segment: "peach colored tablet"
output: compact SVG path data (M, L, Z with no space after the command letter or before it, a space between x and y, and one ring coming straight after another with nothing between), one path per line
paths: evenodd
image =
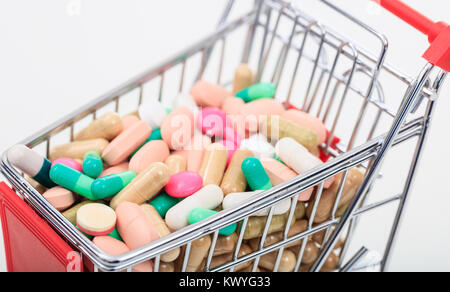
M93 203L91 204L85 205L80 208L77 213L77 227L83 232L93 236L103 236L108 234L112 232L116 225L116 219L117 219L115 211L111 208L105 205L97 203Z
M99 178L104 177L111 175L118 174L129 170L129 163L127 162L125 162L113 167L110 167L104 170L99 177Z
M199 172L203 161L205 150L207 147L211 145L211 139L208 137L200 134L195 136L194 136L193 140L191 144L191 145L186 148L188 152L188 157L187 162L188 166L187 170L191 172Z
M232 96L232 94L224 88L218 85L201 80L196 83L192 89L191 94L198 106L203 107L212 107L221 108L222 104L227 97Z
M320 145L325 142L327 135L327 130L323 123L316 117L304 112L292 109L282 113L281 117L297 124L305 128L312 130L317 133L319 140Z
M246 129L252 132L258 131L260 122L269 116L278 116L282 115L285 111L282 105L276 101L272 99L262 99L258 100L248 103L242 107L241 113L245 116L246 120Z
M107 148L103 152L103 160L111 166L115 166L123 162L140 146L150 137L152 130L148 124L143 121L140 121L123 132L109 144Z
M136 116L132 115L128 115L122 118L123 128L125 130L129 128L133 125L139 122L141 120Z
M242 108L245 104L245 101L244 103L243 99L232 96L230 96L225 99L222 105L222 109L226 114L231 115L235 115L240 114Z
M128 202L121 202L116 210L117 218L117 228L119 233L128 247L132 250L136 249L160 238L158 231L139 205Z
M64 211L69 208L75 203L76 199L76 195L70 191L64 188L60 187L55 187L46 191L43 195L44 198L54 207L59 211Z
M260 160L268 175L273 185L276 186L281 184L298 176L297 173L282 163L274 159L270 158L264 158ZM301 193L299 197L299 201L308 201L313 193L314 188L311 188Z
M138 151L133 157L130 162L129 166L130 170L138 174L140 173L148 167L155 162L163 162L170 156L170 151L168 145L164 141L158 140L149 142Z
M191 140L194 133L195 124L194 123L194 115L191 110L186 107L182 107L173 111L164 121L161 127L161 134L163 139L172 150L180 150L191 143Z

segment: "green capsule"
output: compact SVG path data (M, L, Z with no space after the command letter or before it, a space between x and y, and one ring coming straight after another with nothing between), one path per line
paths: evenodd
M204 220L210 217L219 213L219 212L211 210L206 209L196 208L190 212L189 217L188 215L188 220L190 224L194 224ZM235 232L237 228L237 223L231 225L221 229L218 234L224 236L229 236Z
M103 169L103 162L100 153L99 153L95 151L90 151L85 154L83 164L83 173L92 178L96 178L102 173Z
M134 151L130 157L131 158L143 147L148 143L151 141L160 140L162 140L161 130L159 129L155 129L157 130L153 130L151 135L135 152Z
M274 98L276 90L276 86L274 84L268 83L260 83L253 85L241 91L236 94L236 97L243 99L246 103L260 99L265 98Z
M116 195L126 187L137 175L137 174L131 171L127 171L117 174L111 175L104 177L96 179L93 183L91 189L93 195L98 199L104 199L112 197Z
M98 200L92 193L91 189L94 179L93 179L82 173L65 165L61 164L57 164L51 168L50 173L50 177L52 181L61 186L69 190L89 199L93 201Z
M109 236L116 239L120 241L124 241L123 240L119 233L118 232L117 228L116 228L109 234L107 235Z
M161 194L151 201L150 204L151 205L155 208L159 215L164 219L166 215L166 214L173 206L177 205L180 201L179 199L172 197L165 193L161 193Z
M268 175L259 159L253 157L249 157L243 161L242 166L242 170L249 185L252 191L267 190L271 189L273 186Z

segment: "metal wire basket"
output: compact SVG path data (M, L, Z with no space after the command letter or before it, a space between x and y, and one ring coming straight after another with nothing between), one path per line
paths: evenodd
M297 253L295 271L303 270L320 271L339 239L344 241L339 251L340 261L337 271L350 271L367 250L363 248L353 257L347 255L354 234L358 227L358 219L370 211L377 210L398 201L399 205L381 261L376 263L385 269L424 144L436 98L446 75L444 71L428 63L416 79L412 79L385 62L388 42L384 36L328 1L318 0L323 10L333 11L352 26L365 32L367 38L379 45L364 46L343 32L337 32L288 2L280 0L258 0L248 13L233 21L227 21L235 1L229 1L216 32L153 69L147 71L121 86L98 98L22 142L30 147L48 154L52 144L72 141L75 131L100 113L112 110L122 113L134 110L147 98L156 98L167 103L179 92L189 88L196 80L205 79L229 86L233 71L240 63L247 63L257 70L257 81L270 81L278 85L277 99L288 106L294 105L320 118L330 130L329 140L320 147L333 158L327 163L270 190L234 209L223 211L216 215L122 256L114 257L105 254L83 235L41 196L10 163L4 154L1 163L1 171L19 194L69 243L94 265L94 271L131 271L134 265L154 259L155 271L160 271L160 255L182 246L183 255L178 262L178 271L187 270L194 241L209 235L212 243L204 260L204 271L233 271L244 263L252 271L257 271L262 255L274 254L273 272L279 271L283 253L289 244L303 239ZM413 146L407 177L402 183L400 192L383 197L376 192L376 182L381 177L380 168L389 150L400 145ZM237 222L241 224L237 246L226 262L212 267L213 256L221 228ZM343 177L330 219L318 225L313 224L317 208L323 193L325 180L342 173ZM307 230L295 236L289 236L289 227L293 222L299 194L312 187L316 188L315 200L308 203L313 206ZM250 219L255 212L270 208L258 248L243 256L240 252L245 241L244 234ZM290 197L292 202L286 221L282 240L269 246L264 245L274 213L274 205ZM343 214L338 214L338 205L349 170L356 166L365 171L365 178L354 199ZM320 257L311 265L301 265L308 238L325 231ZM405 95L400 104L387 104L382 83L396 84L386 91L389 96ZM229 52L235 52L237 44L244 44L242 58L231 59ZM342 140L333 148L332 137L338 137Z

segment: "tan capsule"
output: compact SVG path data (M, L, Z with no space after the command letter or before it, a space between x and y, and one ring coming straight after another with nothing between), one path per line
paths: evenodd
M162 190L169 180L170 176L168 167L162 163L152 163L147 169L142 172L126 187L117 195L113 199L109 205L114 209L116 209L120 203L125 202L125 201L135 203L140 205L147 201L151 199Z
M332 252L325 262L322 268L321 272L332 272L336 270L339 264L339 257L333 252Z
M288 238L298 235L304 232L308 229L308 222L305 220L302 220L295 222L295 224L291 226L290 230L288 234ZM275 233L268 235L265 242L264 247L268 247L279 242L283 240L284 236L284 231ZM259 248L260 242L260 238L250 239L249 243L253 250L258 250ZM287 245L286 244L286 248L297 246L302 244L303 240L299 240L294 242Z
M203 237L192 242L190 254L187 266L186 272L197 272L201 266L204 259L207 255L209 251L211 244L211 237L208 235Z
M229 166L225 174L221 185L221 189L223 190L225 196L231 193L240 193L245 192L247 186L247 182L241 167L244 160L249 157L252 157L253 155L252 151L245 149L238 149L233 156Z
M67 158L78 159L83 160L86 153L90 151L95 151L99 153L103 153L103 152L109 144L108 140L104 139L94 139L92 140L80 141L58 146L53 147L50 152L49 159L53 161L60 158Z
M171 273L175 272L175 266L173 262L168 263L164 262L160 262L159 271L159 272L166 273Z
M246 268L239 271L241 273L252 273L253 271L253 267L251 264L250 266ZM260 272L266 273L270 272L270 271L257 267L256 271L254 272L258 273L262 273Z
M238 237L236 233L234 233L229 236L219 236L219 237L217 241L213 256L217 256L225 254L232 253L235 249L238 239Z
M86 205L94 203L99 203L96 201L85 201L76 205L62 213L63 216L70 222L75 226L76 226L77 222L77 213L80 208Z
M305 218L306 212L306 208L303 202L298 202L296 207L294 215L296 219L296 220L300 220L304 218Z
M289 250L285 250L282 255L278 271L281 272L291 272L295 269L296 261L297 263L295 254L291 251ZM260 258L259 266L268 270L273 271L275 267L276 260L278 256L278 252L274 252L264 255Z
M251 68L246 64L241 64L236 70L234 79L233 88L233 94L235 94L249 87L254 84L254 74Z
M214 257L213 257L210 268L213 269L220 267L232 261L234 256L234 253L231 253L222 255ZM241 258L246 256L253 252L253 251L248 245L244 244L243 244L238 254L238 258ZM253 261L249 261L235 267L234 271L237 272L241 271L247 268L253 264Z
M105 139L110 141L119 135L123 130L123 125L121 117L116 113L108 113L98 119L94 121L87 127L81 131L75 136L74 141L80 141L96 139Z
M202 166L199 173L203 180L204 186L211 185L220 185L224 174L227 163L228 157L228 152L226 148L222 144L216 143L210 145L207 149L203 161Z
M165 222L160 216L154 207L148 204L144 204L140 206L143 209L147 216L153 224L159 235L161 239L162 238L166 236L171 234L171 232L167 226ZM180 248L176 248L176 249L170 251L162 255L161 256L161 261L168 263L175 261L179 256L180 254Z
M269 140L274 141L278 141L282 139L288 137L293 139L302 145L310 151L312 151L318 147L319 143L318 139L318 135L313 131L309 129L302 127L297 124L290 121L282 118L278 116L270 116L262 123L261 128L262 132L266 135Z
M47 188L40 184L30 177L26 177L26 179L31 186L37 191L41 194L45 193L47 190Z
M323 192L321 199L318 205L316 214L314 219L314 223L318 224L326 221L331 218L333 208L338 194L339 188L343 178L343 174L339 174L331 187ZM364 174L356 168L352 168L349 172L347 179L345 183L341 199L338 208L344 207L351 202L360 186L364 178ZM311 215L314 205L314 201L311 201L307 208L307 215L309 219ZM346 208L342 210L345 211Z
M312 241L309 241L306 245L302 260L302 264L309 265L313 264L318 258L320 253L320 251L316 243ZM296 246L291 248L290 249L298 256L302 246Z
M267 217L250 217L247 224L247 227L244 234L244 239L247 240L261 237L263 235L266 223L267 223ZM270 234L284 230L286 226L288 218L288 214L279 215L273 216L269 229L268 234ZM295 222L292 220L292 224Z
M169 169L170 175L173 175L181 172L185 172L187 169L187 162L185 158L179 155L171 155L166 159L165 163L168 167Z

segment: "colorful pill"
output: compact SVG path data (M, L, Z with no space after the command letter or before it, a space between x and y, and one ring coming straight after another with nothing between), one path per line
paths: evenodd
M51 162L50 161L33 150L23 145L16 145L9 150L7 155L10 163L39 183L48 188L56 186L54 182L50 179L49 174L51 166Z
M76 223L77 213L80 208L88 204L97 203L93 201L84 201L74 206L63 213L62 214L71 224L76 226Z
M203 107L210 107L221 108L224 101L227 97L231 96L231 93L224 88L218 85L201 80L196 83L191 90L191 94L198 106Z
M75 160L70 158L61 158L54 161L51 166L52 167L57 164L63 164L74 169L78 171L83 172L83 168L82 164Z
M250 150L244 149L238 149L234 154L221 184L221 188L226 196L231 193L235 193L244 192L247 186L247 182L241 167L244 160L249 157L253 156L253 154Z
M270 190L273 186L267 173L264 168L259 159L253 157L249 157L243 161L242 166L242 170L250 187L253 191L264 190Z
M173 111L164 121L161 127L161 134L164 142L166 142L170 149L174 150L178 150L182 149L190 144L193 136L195 127L194 119L194 115L191 110L185 107L181 107Z
M68 144L56 146L50 150L49 160L54 161L60 158L69 158L83 160L86 153L90 151L96 151L101 153L109 146L109 141L105 139L92 139L94 140L89 140L73 142Z
M59 211L64 211L72 206L75 202L77 198L72 192L68 190L61 187L55 187L46 191L43 195L44 198L54 207Z
M227 149L221 143L210 144L205 153L203 161L202 166L199 173L203 179L204 186L211 184L220 185L227 165L228 157L228 153Z
M168 166L170 174L170 175L174 175L178 173L185 172L187 169L187 161L183 156L177 155L171 155L166 159L164 163Z
M128 115L122 118L123 127L123 130L125 130L129 128L133 125L140 121L139 117L138 117L134 115Z
M193 172L182 172L177 174L171 176L171 177L165 188L167 194L175 198L185 198L190 196L195 193L201 189L203 185L203 181L202 177L198 174Z
M169 195L164 192L160 194L150 202L150 206L151 205L155 208L159 215L163 218L165 218L168 211L173 207L180 202L180 200Z
M204 108L198 116L197 119L197 124L198 128L202 130L202 133L207 135L211 137L223 137L225 130L227 127L227 120L226 113L216 108ZM228 123L231 124L231 122Z
M153 129L160 128L164 120L167 116L167 114L165 106L160 102L156 100L150 100L152 101L147 101L142 105L140 107L138 111L139 113L139 117L144 121Z
M117 219L115 211L109 207L102 204L94 203L83 206L79 209L77 213L77 226L80 230L89 235L94 236L103 236L107 235L113 231L116 225L116 221Z
M138 173L142 172L147 168L153 163L158 162L163 162L170 156L170 151L168 146L165 142L160 140L150 141L137 152L130 161L129 167L131 171Z
M235 152L237 151L238 147L238 146L231 141L225 140L223 140L218 143L222 144L225 147L228 153L227 166L231 163L232 157L233 157Z
M241 64L236 70L233 85L233 93L235 94L253 85L255 76L251 68L246 64Z
M121 173L129 170L129 165L128 161L113 167L108 168L101 173L99 177L100 178L112 175Z
M121 117L116 113L108 113L93 122L87 127L80 132L74 137L74 141L80 141L96 139L102 138L110 141L119 135L123 130L123 125Z
M121 173L108 176L96 179L92 184L91 190L95 198L100 199L104 199L112 197L116 195L126 187L137 175L134 171L127 171Z
M273 98L275 95L276 90L276 86L274 84L268 83L260 83L251 86L237 93L236 96L242 99L246 102L249 102L257 100L263 98Z
M253 192L233 193L225 197L222 206L224 210L231 209L242 205L246 201L260 194L263 191L257 191ZM291 199L286 199L275 205L274 215L279 215L284 214L290 210L291 204ZM270 212L270 208L268 208L251 215L259 217L268 216L269 212Z
M320 119L314 116L304 112L295 109L291 109L283 113L281 117L285 119L295 123L305 128L313 130L317 135L319 140L319 144L326 142L327 134L327 130L325 126Z
M149 138L135 151L134 151L130 157L130 159L143 147L148 143L152 141L162 140L161 131L160 129L155 129L157 130L153 130Z
M187 170L193 172L199 172L201 168L206 150L211 144L211 140L209 137L199 134L195 135L190 145L186 148L187 154L187 163L188 165Z
M83 163L83 173L92 178L97 178L103 171L103 162L101 157L99 153L94 151L89 151L91 152L86 153Z
M52 181L61 186L67 189L91 200L98 200L92 193L91 189L94 179L91 178L78 171L64 165L58 164L53 167L50 171L50 177Z
M118 231L116 227L112 232L108 234L108 236L120 241L124 241L123 240Z
M206 219L219 213L219 212L207 209L196 208L190 212L189 217L188 215L188 220L191 225L202 221ZM221 229L220 228L219 235L225 236L228 236L232 234L236 231L237 227L237 223L235 223L231 225Z

